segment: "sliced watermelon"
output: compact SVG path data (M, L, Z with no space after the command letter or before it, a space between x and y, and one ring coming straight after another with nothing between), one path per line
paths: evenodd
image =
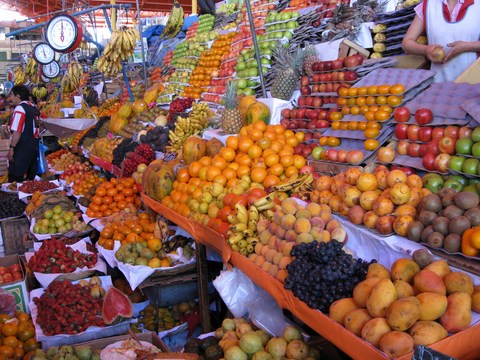
M102 307L102 317L104 321L107 325L112 324L119 319L124 318L129 318L133 317L133 307L131 302L129 298L122 292L113 286L111 286L106 293L104 299Z

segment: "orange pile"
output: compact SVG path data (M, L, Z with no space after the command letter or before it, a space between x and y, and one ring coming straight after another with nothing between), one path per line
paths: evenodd
M105 216L109 216L122 210L127 212L136 213L137 210L140 203L139 192L136 184L134 178L124 178L120 179L112 178L110 181L101 183L97 188L90 204L86 212L86 215L92 218L100 218Z
M72 188L74 195L84 195L88 193L91 187L99 183L102 183L106 181L106 178L97 176L99 175L92 171L85 174L80 174L76 173L68 177L67 178L67 184L71 184L73 182Z
M149 215L145 213L140 213L139 215L122 221L114 222L105 226L100 233L98 244L108 250L113 250L115 241L120 241L122 245L133 243L147 241L147 247L156 252L162 248L162 241L154 236L155 222L151 220Z
M38 346L35 337L35 331L34 326L30 317L27 313L17 312L16 318L11 319L9 315L4 314L0 314L0 359L22 359L24 355L35 350Z
M306 165L306 161L303 156L294 154L294 148L304 137L304 133L287 130L281 125L268 125L259 121L242 128L239 134L227 138L225 147L221 148L220 152L212 158L205 156L177 172L176 180L173 185L174 189L171 194L162 200L163 204L187 217L190 215L189 203L192 199L199 200L201 195L214 184L220 184L229 191L236 193L235 187L243 179L249 179L250 188L256 187L265 188L278 184L284 179L297 174L302 167ZM239 194L248 189L238 189Z

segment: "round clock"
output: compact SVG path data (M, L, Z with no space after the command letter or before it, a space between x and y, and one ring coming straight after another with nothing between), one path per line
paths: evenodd
M33 56L36 61L41 64L47 64L53 61L55 57L55 51L46 43L39 43L34 47L33 52Z
M76 19L69 15L65 14L55 15L49 22L46 31L46 39L48 43L55 51L63 53L71 52L79 46L82 39L82 35L83 33L82 28L79 24Z
M44 76L51 79L55 78L59 74L60 70L60 67L58 63L59 62L53 61L50 63L42 66L42 72Z

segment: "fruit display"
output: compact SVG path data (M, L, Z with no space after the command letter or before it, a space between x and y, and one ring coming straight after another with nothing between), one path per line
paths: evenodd
M147 144L139 144L133 152L129 152L126 154L121 166L123 170L123 176L127 177L131 177L136 170L140 164L146 165L145 167L151 163L155 158L155 153L153 149Z
M134 290L132 290L128 282L122 278L118 278L113 281L113 286L114 286L119 290L129 297L130 300L133 304L142 302L146 301L146 297L145 296L138 288Z
M34 297L33 301L37 308L37 316L36 320L45 335L50 336L61 334L76 334L84 331L91 326L105 326L105 322L102 318L101 314L103 302L103 298L99 296L94 297L89 286L83 286L79 284L74 284L67 280L51 282L42 295L38 297Z
M3 219L22 215L26 209L26 204L22 201L18 199L18 195L4 192L0 190L0 218Z
M0 313L0 324L2 324L0 332L0 352L4 358L20 359L27 354L32 354L39 346L35 338L35 327L29 314L18 311L13 317L4 313Z
M55 152L51 153L46 156L47 161L52 168L57 171L63 171L70 165L72 165L80 160L79 157L64 149L62 149Z
M140 203L140 199L138 193L138 189L133 178L123 178L121 179L111 178L110 181L103 182L96 188L95 193L86 211L86 215L92 218L101 218L122 211L136 213Z
M83 136L78 142L78 146L86 145L84 146L91 145L96 138L101 138L105 137L108 133L108 126L110 118L109 116L102 116L97 122L94 126L87 130Z
M174 117L175 114L184 112L188 109L192 107L193 102L194 102L192 98L181 98L179 97L175 99L170 103L170 107L168 113L167 119L169 123L173 123Z
M47 180L28 180L22 183L17 190L28 194L32 194L37 191L44 192L58 188L58 186L54 183Z
M172 266L173 262L172 258L167 255L164 251L160 250L154 251L156 247L152 245L148 246L148 241L138 241L140 242L130 243L121 246L115 253L116 260L122 263L138 266L148 266L152 268L168 267Z
M150 220L150 217L145 213L141 213L137 215L121 212L112 215L101 222L105 225L100 233L98 244L108 250L113 250L115 241L120 241L122 245L130 243L134 243L146 240L152 249L156 249L160 250L162 246L163 237L159 234L155 231L156 223Z
M416 174L407 175L401 170L389 170L385 167L380 166L375 169L374 173L364 173L358 169L352 168L334 177L322 176L316 181L316 189L310 196L312 201L329 205L333 212L337 212L348 218L353 224L362 225L374 230L383 235L389 235L394 232L402 236L406 236L409 224L414 221L417 211L416 209L426 193L431 193L426 189L422 189L422 179Z
M52 360L55 358L59 358L64 359L69 357L84 360L92 360L99 359L100 355L101 349L94 349L90 346L86 345L62 345L60 346L52 346L47 349L36 349L35 354L34 352L35 357L41 360Z
M196 33L199 34L209 32L213 29L213 25L216 17L210 14L204 14L199 16L198 20L198 24Z
M274 51L274 54L277 68L273 83L272 82L271 92L272 96L284 100L290 100L296 85L303 71L303 62L305 58L305 52L299 48L291 55L286 48L278 44Z
M34 271L45 274L70 273L83 268L89 269L94 267L97 262L97 254L93 253L89 254L82 253L67 246L63 241L56 239L50 239L42 242L42 244L39 250L35 252L28 262L29 267Z
M415 261L409 258L401 258L396 260L389 269L379 263L372 263L368 268L366 279L355 286L352 296L338 300L331 305L329 311L331 318L343 325L350 331L388 355L391 358L396 358L413 351L414 346L423 345L428 346L447 337L449 333L456 333L469 326L472 318L472 294L474 290L473 282L467 274L453 271L444 260L433 261L425 257L425 253L414 254ZM478 307L474 306L474 311L478 311Z
M123 139L113 151L113 157L112 164L116 166L120 167L127 153L130 152L134 151L138 145L138 143L132 140L134 139L130 138L125 138L127 139Z
M166 152L166 147L168 146L169 138L169 128L166 126L157 126L154 128L152 128L147 131L141 132L139 133L139 137L140 143L147 144L151 146L155 151Z
M72 176L67 178L67 185L72 186L73 194L77 196L84 196L88 194L91 188L104 182L107 179L98 173L92 170L86 172L82 175L83 174L77 173L73 174Z
M470 240L461 241L463 236L467 238L471 228L475 228L480 225L478 215L480 214L479 201L479 197L477 193L466 191L458 192L454 189L450 188L445 188L440 190L437 194L429 194L422 199L415 221L411 222L408 227L408 238L417 242L422 242L433 248L439 248L452 253L461 252L469 256L476 256L478 253L477 244ZM473 247L473 251L469 253L470 247Z
M113 158L113 151L118 145L121 141L121 139L115 138L99 138L93 142L90 146L86 146L84 147L94 155L110 163L112 162Z
M80 216L72 211L65 211L61 205L56 205L51 209L45 210L41 216L37 215L35 218L35 224L32 231L36 234L61 234L73 230L81 232L88 230L88 225L82 220ZM36 210L35 213L39 213Z
M0 284L2 284L19 281L23 280L22 267L18 264L14 264L7 267L3 266L0 266Z
M198 311L198 306L194 300L189 302L185 302L168 307L161 307L156 309L153 305L147 305L140 313L140 317L138 318L138 322L143 325L143 328L149 331L157 331L159 332L171 329L184 323L188 317Z
M82 79L84 75L83 68L76 60L69 62L67 71L65 75L62 79L62 87L66 93L70 93L79 90L81 86L83 81ZM72 105L68 107L73 107Z

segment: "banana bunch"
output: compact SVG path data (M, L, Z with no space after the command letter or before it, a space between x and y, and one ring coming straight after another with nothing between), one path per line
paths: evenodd
M125 61L132 56L136 45L136 41L140 39L140 35L137 29L133 28L123 27L113 32L110 40L103 52L97 63L97 70L107 76L115 76L122 68L122 61Z
M39 72L38 69L38 65L34 58L32 56L28 61L26 67L25 74L28 79L32 82L36 82L36 80L38 77Z
M79 89L80 85L83 75L83 69L81 65L76 61L72 61L69 65L67 72L62 81L63 85L64 92L72 92Z
M284 182L274 186L272 186L272 191L284 192L291 193L296 193L314 190L314 177L312 173L307 173L305 174L297 174L291 177Z
M256 229L260 214L258 208L254 205L250 205L248 210L244 205L237 203L235 205L236 215L230 214L227 219L230 224L227 241L234 251L238 251L243 255L248 255L254 252L255 245L259 240L257 236Z
M176 0L174 0L174 3L170 13L170 17L168 19L165 27L160 37L165 39L174 38L181 30L183 26L184 22L184 11L180 3Z
M23 69L22 66L16 66L14 70L14 86L26 84L25 83L27 79L27 78L26 74Z
M198 135L202 131L209 126L210 122L209 120L213 114L206 103L194 103L192 109L188 117L184 118L179 116L176 121L174 130L170 130L169 133L170 146L167 147L167 151L172 152L177 151L181 149L186 139L191 136Z
M48 92L46 88L42 86L36 86L32 88L32 94L35 98L40 99L44 97L48 94Z

